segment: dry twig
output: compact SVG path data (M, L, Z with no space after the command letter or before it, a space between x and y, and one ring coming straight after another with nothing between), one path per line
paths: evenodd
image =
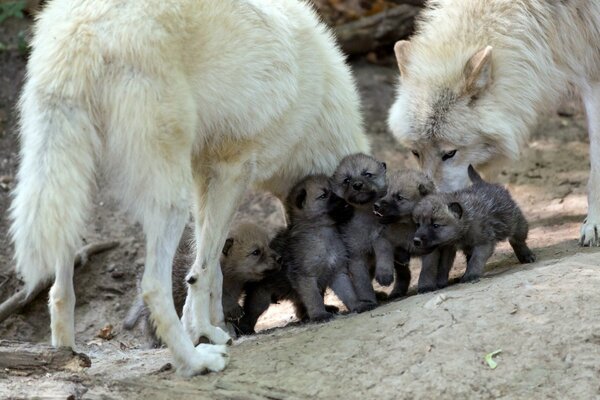
M28 294L25 289L20 290L1 304L0 305L0 322L4 321L8 317L30 303L43 291L47 289L51 286L52 281L46 281L41 283ZM87 264L90 257L96 254L113 249L121 244L117 241L110 241L105 242L89 244L81 248L77 253L75 257L74 267L77 268Z

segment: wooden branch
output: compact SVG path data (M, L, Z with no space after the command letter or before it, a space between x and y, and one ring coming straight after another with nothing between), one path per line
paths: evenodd
M6 340L0 340L0 369L24 370L31 371L44 372L68 369L73 370L90 367L91 362L88 356L82 353L78 353L67 347L55 348L49 345L39 344L35 344Z
M421 7L413 5L402 4L380 13L341 25L335 28L335 33L342 48L346 54L352 55L363 54L376 49L382 46L390 45L396 41L407 37L414 31L414 19L421 10Z
M4 321L6 318L32 302L41 292L49 288L53 282L50 281L46 281L41 283L29 293L24 289L22 289L6 300L0 305L0 322ZM74 269L87 264L90 257L96 254L113 249L121 244L117 241L110 241L106 242L96 243L89 244L81 248L76 254L74 264Z

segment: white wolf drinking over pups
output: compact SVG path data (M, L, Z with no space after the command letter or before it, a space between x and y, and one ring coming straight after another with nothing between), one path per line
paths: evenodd
M224 369L227 359L225 344L232 340L223 330L222 277L219 260L233 216L248 186L265 189L282 198L299 179L310 174L331 174L344 155L369 151L359 111L359 102L352 76L331 35L306 3L293 0L50 0L37 19L21 102L21 159L11 212L17 269L31 289L45 279L55 277L49 300L53 346L75 346L73 259L86 223L96 173L103 170L116 197L142 224L146 238L146 262L141 287L156 326L156 334L168 345L180 374L187 375ZM196 258L187 279L189 287L181 324L178 319L171 294L171 264L191 208L195 219ZM216 345L192 346L201 335Z
M541 112L553 109L570 86L576 87L582 95L588 119L591 167L588 189L588 214L580 233L580 243L585 246L600 245L600 2L588 0L431 0L422 15L415 36L409 41L397 42L395 49L401 76L397 97L389 116L389 125L395 137L411 149L423 170L431 176L442 191L457 190L470 184L467 173L469 163L481 169L518 156Z

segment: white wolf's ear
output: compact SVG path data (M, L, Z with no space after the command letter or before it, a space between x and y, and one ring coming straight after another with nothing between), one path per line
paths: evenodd
M405 76L406 72L406 66L407 62L408 54L410 50L410 42L406 40L402 40L395 43L394 50L401 75L401 76Z
M478 96L484 89L488 87L492 79L492 64L491 62L492 46L487 46L475 53L467 63L464 70L465 82L466 82L465 89L465 94L474 97Z

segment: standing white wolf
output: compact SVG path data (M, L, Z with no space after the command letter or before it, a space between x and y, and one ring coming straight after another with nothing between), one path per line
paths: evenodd
M146 237L146 267L142 283L143 296L155 320L156 331L171 350L179 371L186 375L225 368L227 357L224 345L232 339L218 327L224 323L221 302L222 277L218 262L229 225L247 187L251 185L266 189L282 198L296 181L307 174L331 173L343 155L369 150L368 142L362 131L359 102L352 76L331 36L308 5L296 0L53 0L37 19L25 86L21 98L21 161L12 209L12 228L17 268L30 288L45 278L55 277L49 300L53 346L74 346L74 318L73 259L86 219L97 170L104 171L119 200L141 221ZM196 221L197 259L188 277L189 291L182 324L177 318L171 295L171 263L191 207ZM192 341L203 335L218 345L193 346Z
M469 164L483 168L503 159L517 158L540 113L556 106L562 94L574 86L582 94L587 114L590 145L591 171L588 190L588 215L581 229L581 244L587 246L600 245L600 2L589 0L430 0L418 24L417 32L411 40L398 42L395 47L401 78L396 101L391 110L388 122L393 134L413 151L423 169L432 176L442 190L456 190L469 184L467 170Z

